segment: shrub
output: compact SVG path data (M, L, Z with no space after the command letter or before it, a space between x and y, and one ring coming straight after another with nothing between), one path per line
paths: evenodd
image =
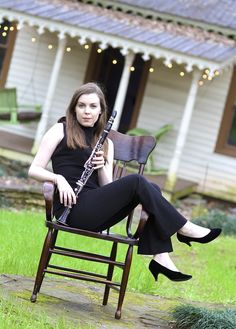
M225 235L236 235L236 217L233 216L225 213L225 212L218 210L210 210L207 214L194 218L193 218L192 222L196 223L196 224L211 228L216 227L222 228L222 233Z
M236 311L231 309L220 310L218 309L211 310L204 308L200 307L196 307L189 305L182 305L176 307L173 312L173 317L176 322L176 328L183 329L198 329L202 328L207 329L236 329Z

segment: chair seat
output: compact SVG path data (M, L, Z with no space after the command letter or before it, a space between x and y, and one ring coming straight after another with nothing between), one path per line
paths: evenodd
M85 230L74 228L67 226L63 226L54 221L46 221L46 226L57 230L64 231L72 233L81 235L95 238L100 239L117 242L120 243L131 245L133 246L138 245L138 240L134 238L131 238L127 236L119 234L108 232L110 233L104 232L96 232Z

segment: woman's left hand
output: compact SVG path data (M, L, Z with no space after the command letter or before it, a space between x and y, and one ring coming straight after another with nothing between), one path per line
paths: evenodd
M100 151L98 151L97 150L96 155L93 160L92 163L94 165L94 169L99 169L103 167L104 167L105 163L104 153L101 149Z

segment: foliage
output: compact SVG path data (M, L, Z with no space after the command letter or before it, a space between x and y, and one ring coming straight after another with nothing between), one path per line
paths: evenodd
M127 132L128 135L133 136L151 136L155 137L157 144L161 139L161 138L165 136L172 128L172 125L168 124L167 124L165 125L164 125L156 131L154 132L150 132L149 130L142 128L135 128L128 131ZM162 169L156 169L154 163L153 154L154 153L150 154L145 170L147 174L161 174L165 173L166 170Z
M27 178L28 168L29 167L28 163L23 163L22 161L14 160L10 160L7 158L0 156L0 176L12 176L22 178Z
M208 329L232 329L236 328L236 311L231 309L220 310L218 309L212 309L212 310L200 307L196 307L189 305L181 305L177 306L173 312L173 316L176 322L176 327L180 329L197 329L201 328Z
M152 133L148 130L143 128L134 128L128 131L127 134L131 136L145 136L150 135L155 137L157 142L169 131L172 129L172 125L168 124L166 124L156 131Z
M212 228L217 227L222 228L222 233L225 235L236 235L236 217L219 210L212 209L207 213L193 219L193 222L200 225Z

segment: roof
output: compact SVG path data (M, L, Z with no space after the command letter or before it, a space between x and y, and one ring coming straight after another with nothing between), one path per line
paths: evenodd
M59 0L0 0L0 18L6 18L11 21L16 20L22 25L27 24L38 27L39 33L43 33L45 27L51 31L57 31L62 38L66 33L72 37L78 37L81 44L89 41L100 43L103 48L109 45L113 47L119 47L124 54L129 51L143 54L144 59L149 59L151 55L156 58L163 58L166 64L175 60L178 64L185 63L187 71L191 71L193 66L203 69L207 67L213 70L220 69L232 63L236 57L236 44L234 40L230 39L225 36L208 32L196 27L180 25L176 23L150 20L146 18L95 6L89 4L79 3L75 0L69 0L65 1ZM119 0L121 1L132 2L131 0ZM136 0L136 3L145 2Z
M165 14L182 17L209 24L212 24L233 29L236 29L236 0L207 0L164 0L118 0L114 2L117 2L123 4L130 5L141 9L145 9Z

